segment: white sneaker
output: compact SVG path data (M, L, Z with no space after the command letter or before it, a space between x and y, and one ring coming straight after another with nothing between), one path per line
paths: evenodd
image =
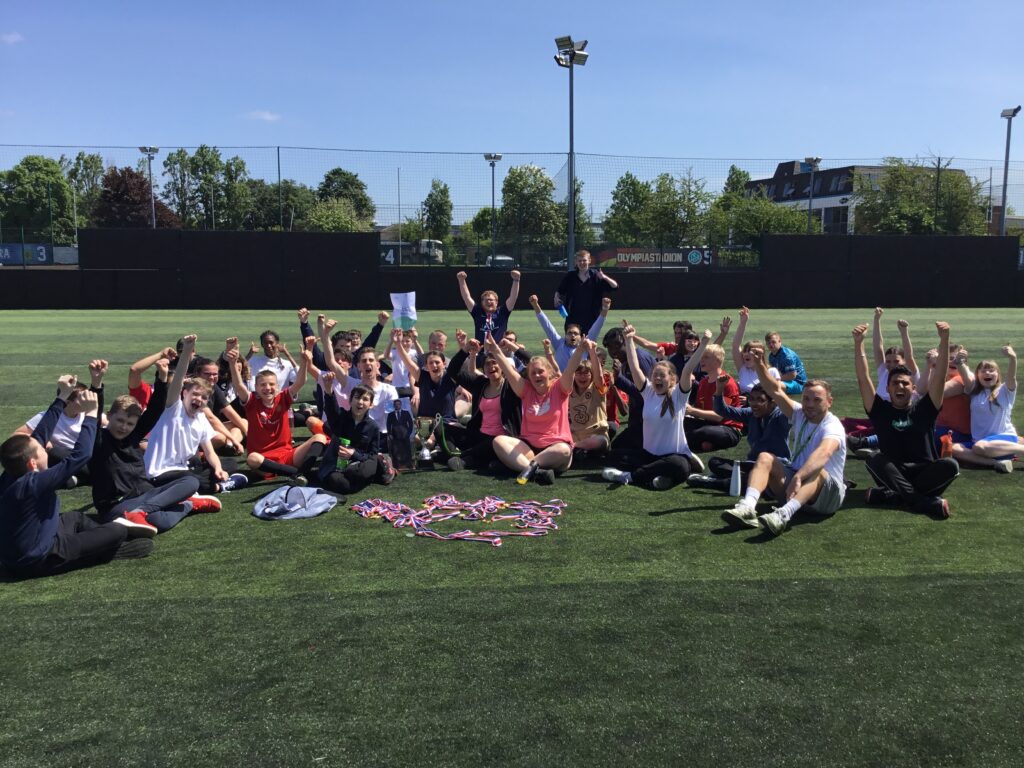
M728 524L741 527L758 528L759 526L757 514L755 508L740 501L732 508L722 513L721 519Z
M998 473L1008 474L1013 471L1013 463L1011 459L997 460L993 465L993 469Z
M602 472L602 478L607 481L623 484L628 484L631 478L631 474L611 467L607 467Z
M787 528L787 523L782 517L777 509L773 508L772 511L758 518L757 519L763 529L769 533L776 536L781 534Z

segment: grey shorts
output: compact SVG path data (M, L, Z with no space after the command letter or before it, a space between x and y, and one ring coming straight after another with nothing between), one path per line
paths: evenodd
M803 506L802 510L821 515L832 515L840 509L844 500L846 488L845 483L837 483L833 477L823 470L824 480L817 497L813 503ZM796 472L793 468L787 465L785 469L785 476L787 485Z

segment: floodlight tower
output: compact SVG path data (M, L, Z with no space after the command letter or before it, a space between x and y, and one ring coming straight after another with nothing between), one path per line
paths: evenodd
M496 245L496 204L495 181L495 169L496 163L502 159L502 154L498 153L486 153L483 157L489 164L491 169L492 183L491 239L491 262L494 266L494 261Z
M584 66L590 55L584 51L589 41L574 42L570 36L563 36L555 39L557 53L554 58L558 66L569 69L569 145L568 168L568 223L567 228L568 252L567 263L571 264L575 254L575 217L576 213L575 188L574 125L574 87L573 72L574 66Z
M1008 166L1009 162L1012 119L1021 111L1021 104L1016 107L1004 109L1001 113L1001 118L1007 119L1006 145L1005 152L1002 197L1002 209L1000 227L1000 235L1006 235L1007 199Z
M152 161L155 155L159 152L159 148L154 146L140 146L139 151L146 155L148 171L151 202L151 225L154 230L156 227L155 204L155 196L153 188L152 165Z
M814 192L814 180L815 174L821 161L821 157L807 157L804 161L810 168L810 178L808 202L807 229L807 235L813 234L812 213L812 208Z

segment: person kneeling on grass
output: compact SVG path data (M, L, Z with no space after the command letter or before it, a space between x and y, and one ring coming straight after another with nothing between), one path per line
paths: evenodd
M279 392L277 374L271 370L258 371L255 376L255 397L251 394L242 379L237 348L226 351L229 362L233 386L239 399L244 405L248 426L246 463L252 469L271 475L280 475L297 485L307 485L307 475L324 449L327 439L323 434L316 434L297 447L293 447L289 414L291 406L305 383L307 374L312 365L311 349L304 349L294 383Z
M915 399L914 371L901 363L886 370L886 391L889 399L884 399L877 393L871 380L864 348L865 325L858 325L853 330L855 370L863 405L878 438L879 452L866 460L866 469L880 486L868 489L865 500L868 504L900 504L908 506L913 510L940 519L949 518L949 504L941 495L959 474L959 468L955 459L938 457L933 436L935 421L942 404L944 381L938 374L929 379L927 396ZM937 322L940 349L948 347L950 329L947 323Z
M771 378L760 350L754 351L760 383L793 425L790 435L790 461L785 460L767 452L760 453L750 474L746 494L733 508L723 513L722 519L729 524L763 529L773 535L782 534L795 513L802 508L814 514L831 516L842 506L846 490L843 476L846 454L846 434L840 421L830 410L833 401L830 383L820 379L810 379L802 389L800 404L786 396L786 383ZM785 499L785 504L759 517L755 506L761 495L769 487L776 499Z
M126 542L128 537L153 535L152 528L135 525L123 518L101 525L79 511L61 513L56 491L64 487L70 477L88 462L96 436L98 404L96 393L85 391L77 396L83 417L79 435L71 451L66 458L50 466L45 447L76 385L75 376L65 375L58 380L58 395L30 435L15 434L0 445L0 461L4 470L0 477L0 563L14 575L22 577L45 576L121 558L146 556L153 550L153 543L148 537Z
M583 341L575 349L566 368L557 378L551 364L545 357L535 356L530 359L525 372L526 380L516 372L510 361L501 352L492 335L488 332L485 338L485 351L496 359L509 386L522 399L522 421L519 437L500 435L494 438L493 446L496 456L507 467L519 472L517 483L524 484L535 478L539 484L549 485L554 482L555 471L562 472L571 465L573 445L568 415L569 396L573 385L573 375L589 345Z
M633 482L641 486L665 491L683 481L692 473L704 470L703 464L688 446L684 426L684 420L693 372L711 338L711 330L706 330L698 348L689 358L683 368L681 377L677 379L674 366L667 361L660 361L652 367L649 381L642 371L636 351L635 329L624 321L623 331L627 361L643 402L643 450L613 448L612 455L619 463L629 468L626 472L609 466L603 470L602 477L611 482L626 484Z

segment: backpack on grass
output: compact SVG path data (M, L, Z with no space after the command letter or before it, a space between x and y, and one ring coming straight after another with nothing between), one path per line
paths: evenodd
M263 520L282 520L308 518L317 516L332 509L337 503L337 497L316 488L289 486L282 486L257 500L251 515Z

